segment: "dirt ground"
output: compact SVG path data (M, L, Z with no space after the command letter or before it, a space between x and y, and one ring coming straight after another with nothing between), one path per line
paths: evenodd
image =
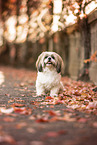
M93 84L85 83L81 82L77 82L66 77L63 77L62 79L64 86L64 93L59 95L59 97L52 98L49 96L45 96L37 97L35 93L35 88L36 72L22 68L14 68L6 66L0 66L0 74L1 74L0 78L1 82L0 87L0 145L97 145L97 92L92 91L96 86Z

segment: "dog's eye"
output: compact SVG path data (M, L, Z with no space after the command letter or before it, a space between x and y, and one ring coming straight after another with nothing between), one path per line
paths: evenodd
M54 59L56 58L52 55L51 57Z
M45 56L44 59L45 59L49 56Z

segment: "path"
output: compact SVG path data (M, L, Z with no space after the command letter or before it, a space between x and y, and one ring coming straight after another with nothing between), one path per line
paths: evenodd
M97 145L97 110L96 105L94 112L92 113L76 110L78 109L74 110L71 108L67 108L65 104L63 103L61 98L59 103L56 97L56 99L52 101L52 98L49 96L44 97L39 97L35 96L35 88L36 72L32 72L32 70L20 69L13 68L9 67L0 66L0 70L4 76L4 78L2 77L4 80L3 84L0 85L0 145L11 145L9 144L16 145ZM93 100L90 101L93 102Z

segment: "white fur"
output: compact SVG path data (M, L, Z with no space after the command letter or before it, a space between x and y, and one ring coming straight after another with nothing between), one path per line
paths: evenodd
M48 94L46 93L50 93L50 96L56 96L61 92L59 91L63 91L63 85L61 81L61 73L59 73L56 71L56 67L55 66L51 64L47 64L43 69L43 71L41 72L38 71L37 75L36 86L36 92L38 96Z

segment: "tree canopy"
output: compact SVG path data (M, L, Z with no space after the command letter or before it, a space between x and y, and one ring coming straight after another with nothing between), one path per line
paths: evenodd
M96 0L3 0L5 1L0 0L0 26L1 24L0 33L0 47L3 43L3 41L2 37L4 36L5 39L9 42L21 43L27 40L29 41L33 41L34 42L42 38L47 34L50 36L57 31L60 31L64 29L68 26L78 22L78 21L84 17L86 17L91 11L97 7L97 3Z

